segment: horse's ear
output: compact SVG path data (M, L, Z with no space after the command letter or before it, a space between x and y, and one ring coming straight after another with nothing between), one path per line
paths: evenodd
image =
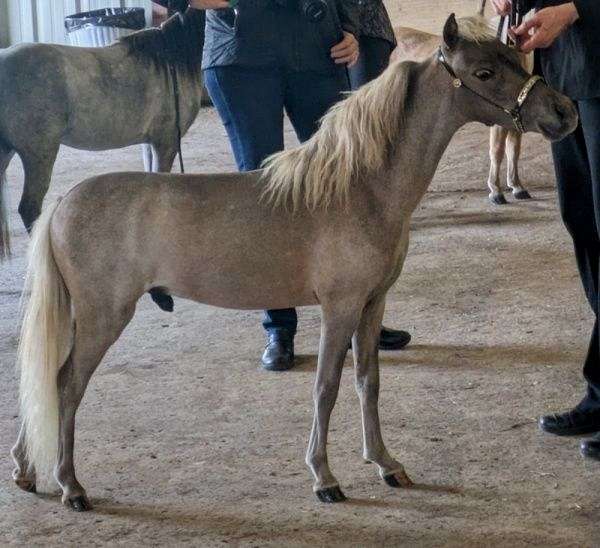
M448 18L444 26L443 33L443 41L445 46L450 50L454 49L458 42L459 36L458 25L456 21L455 15L453 12Z

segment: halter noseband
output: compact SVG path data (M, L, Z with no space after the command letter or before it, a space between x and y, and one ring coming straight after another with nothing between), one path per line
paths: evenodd
M515 106L511 109L504 107L479 93L465 84L456 74L447 61L441 47L438 49L438 60L450 75L453 78L452 85L457 88L463 87L489 104L501 110L510 116L516 129L521 133L525 132L522 121L521 110L530 92L538 81L543 81L542 77L538 75L531 76L525 83L521 89L517 97Z

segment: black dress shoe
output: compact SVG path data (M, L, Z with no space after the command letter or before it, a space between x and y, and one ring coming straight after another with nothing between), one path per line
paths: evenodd
M399 350L405 347L411 341L411 335L406 331L390 329L382 326L380 334L379 345L379 350Z
M540 429L546 432L560 436L573 436L582 435L600 432L600 409L592 410L581 410L576 408L561 414L547 415L540 418L538 422Z
M593 438L585 441L581 442L580 449L581 453L584 457L599 461L600 461L600 434Z
M273 331L268 334L267 343L262 358L262 365L264 369L272 371L284 371L293 367L294 363L294 352L293 337L288 331L282 330Z

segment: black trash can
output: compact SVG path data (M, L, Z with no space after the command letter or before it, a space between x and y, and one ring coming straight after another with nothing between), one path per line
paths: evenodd
M109 45L121 37L145 27L145 9L140 7L132 8L105 8L71 15L65 18L65 28L71 45L86 47L101 47Z

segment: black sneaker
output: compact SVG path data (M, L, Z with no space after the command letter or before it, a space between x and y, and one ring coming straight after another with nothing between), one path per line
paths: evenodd
M583 410L576 407L561 414L557 414L542 416L538 422L540 429L549 433L560 436L573 436L590 434L600 432L600 409Z
M600 461L600 433L593 438L583 441L580 446L580 450L582 455L587 458L595 460Z

